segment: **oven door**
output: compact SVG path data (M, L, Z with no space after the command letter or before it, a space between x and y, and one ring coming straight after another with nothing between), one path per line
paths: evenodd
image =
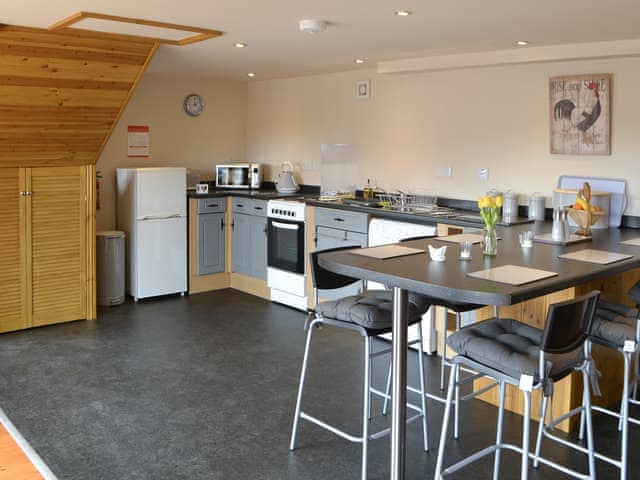
M304 222L268 218L268 266L293 273L304 274Z

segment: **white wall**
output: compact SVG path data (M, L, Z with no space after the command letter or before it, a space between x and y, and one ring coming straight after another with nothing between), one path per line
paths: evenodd
M493 67L401 75L380 75L371 70L250 83L248 96L247 158L277 166L282 160L302 165L320 161L320 145L324 143L351 143L357 146L361 186L369 178L376 179L379 187L417 190L428 189L444 196L473 199L490 188L511 189L522 194L521 203L525 203L526 195L538 191L550 196L560 174L574 174L628 179L630 193L627 214L640 215L640 170L637 159L640 154L640 96L634 91L640 83L640 58L615 59ZM551 76L580 73L612 73L612 156L550 155L549 150L549 114L548 83ZM358 101L355 97L355 82L365 78L371 79L371 99ZM304 183L320 183L320 171L297 171ZM438 165L453 167L452 178L437 178L434 171ZM477 174L479 167L489 167L490 181L480 183ZM272 168L268 179L278 168Z
M245 161L247 94L247 83L222 81L189 77L170 77L145 74L134 93L97 164L97 169L103 176L100 185L101 208L97 212L97 230L115 228L115 169L119 167L158 166L183 166L200 173L202 179L213 179L214 165L224 160ZM150 157L145 159L127 158L127 125L150 125ZM205 111L198 117L188 117L183 110L183 99L189 93L197 93L204 97Z

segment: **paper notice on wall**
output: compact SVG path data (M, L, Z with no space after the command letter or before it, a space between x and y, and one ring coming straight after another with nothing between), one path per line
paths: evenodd
M128 157L149 157L149 126L137 125L128 125Z

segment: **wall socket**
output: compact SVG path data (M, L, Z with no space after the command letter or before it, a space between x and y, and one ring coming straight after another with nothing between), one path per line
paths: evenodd
M478 169L478 176L481 181L488 181L489 177L489 169L485 167Z

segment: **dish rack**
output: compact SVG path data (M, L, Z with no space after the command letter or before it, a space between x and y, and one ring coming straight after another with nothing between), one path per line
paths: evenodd
M412 194L379 192L374 195L378 199L386 206L396 209L401 209L405 208L410 209L416 209L420 208L427 209L432 209L437 206L437 197L432 195L420 195Z

